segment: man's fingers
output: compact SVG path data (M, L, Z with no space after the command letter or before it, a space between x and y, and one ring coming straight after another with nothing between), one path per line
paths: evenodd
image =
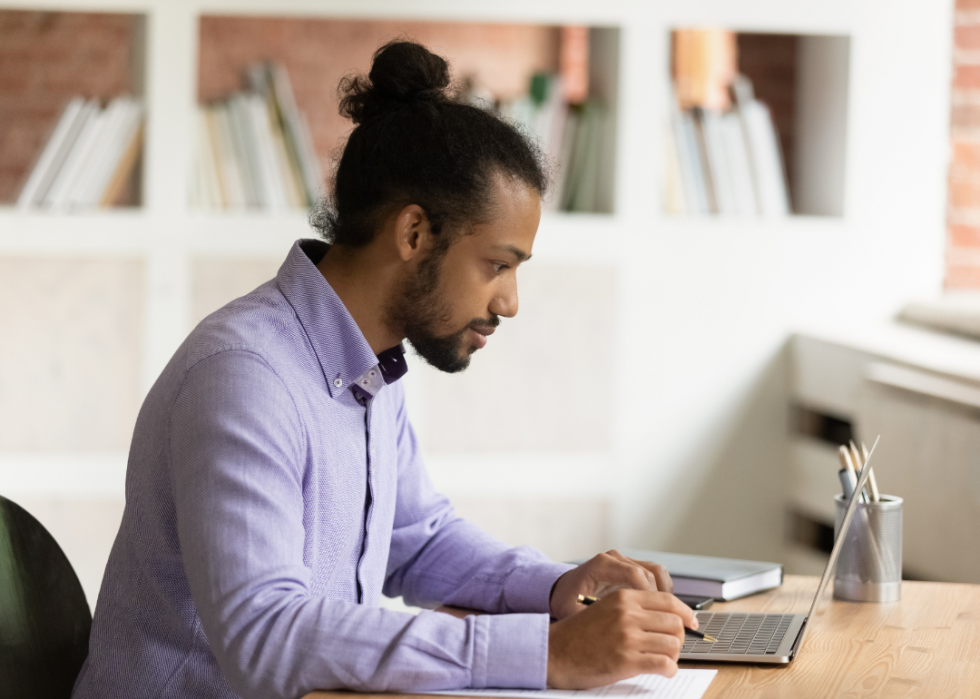
M644 611L638 622L638 627L649 635L660 635L667 634L683 641L685 625L684 620L679 616L673 613L664 611Z
M686 627L697 628L697 621L693 610L670 593L654 592L638 593L634 592L637 604L644 610L658 612L667 612L680 617Z
M619 553L614 551L607 554L600 555L602 565L596 570L591 573L598 582L616 585L623 585L635 590L647 591L656 590L656 582L652 575L647 569L637 565L628 558L611 555Z
M640 561L629 559L637 565L642 567L653 576L658 591L673 593L673 583L668 571L664 566L652 562Z
M675 661L679 659L680 652L683 646L684 640L673 634L655 633L644 633L641 641L638 641L634 649L640 652L650 654L660 654L665 655Z
M655 674L664 676L669 678L675 676L678 670L677 659L661 653L654 652L652 653L639 653L633 664L638 674Z
M605 557L629 565L638 567L647 581L643 587L634 587L634 589L652 589L673 593L673 583L667 570L664 566L651 562L635 560L624 555L616 550L611 550L602 555Z

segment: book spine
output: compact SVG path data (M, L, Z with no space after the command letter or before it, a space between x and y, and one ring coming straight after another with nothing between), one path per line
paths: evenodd
M737 208L726 151L720 113L706 109L701 112L706 155L716 200L717 213L728 216L737 213Z
M231 143L240 176L246 206L254 208L262 208L267 204L260 177L260 165L255 148L256 139L247 97L240 94L231 97L227 102L227 118L226 122L231 138Z
M143 143L143 131L142 109L138 107L127 138L128 142L117 160L114 170L101 194L99 205L105 207L114 205L125 188L126 183L139 159Z
M221 209L227 206L220 179L217 155L212 133L210 108L201 106L197 109L198 147L198 154L200 186L203 191L201 197L201 207L208 209Z
M262 191L265 208L276 211L286 209L287 201L285 191L285 184L282 180L275 154L271 131L272 127L265 101L260 95L252 93L246 98L251 118L254 151L256 156L256 178Z
M749 158L745 141L742 130L740 116L737 110L726 114L722 118L722 123L727 160L730 170L731 182L733 186L737 214L742 215L754 215L758 213L754 181L749 164Z
M85 124L74 143L63 165L45 198L45 205L56 209L65 208L70 201L75 181L81 172L94 144L98 139L105 122L105 112L94 99L89 102L90 106Z
M85 102L81 97L74 97L67 105L32 170L19 195L17 202L18 208L28 208L41 204L44 191L57 172L65 153L70 148L77 131L75 127L83 110Z
M83 206L100 205L105 196L105 191L109 183L115 176L121 160L126 152L130 149L133 135L138 128L141 112L137 103L127 98L118 98L113 102L116 106L116 115L103 134L99 157L88 169L90 174L87 185L77 196Z

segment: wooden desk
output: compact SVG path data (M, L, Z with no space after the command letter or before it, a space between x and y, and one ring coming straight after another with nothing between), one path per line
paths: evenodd
M831 601L829 590L800 655L787 666L707 664L686 664L682 667L711 667L719 671L705 695L705 699L781 698L792 699L821 699L833 697L892 698L902 697L953 698L980 698L980 585L969 585L905 581L900 602L881 604ZM783 586L770 592L724 604L716 604L711 611L806 612L819 580L815 577L787 576Z
M980 585L904 582L901 602L884 604L831 602L827 591L822 614L817 617L801 654L787 666L682 663L682 667L713 668L719 670L704 699L823 699L841 697L879 699L904 697L980 699ZM711 611L731 611L795 613L807 611L818 581L815 577L787 576L784 585L770 592L724 604L716 604ZM305 699L352 699L349 693L318 692L307 695ZM384 699L391 699L392 695L364 695Z

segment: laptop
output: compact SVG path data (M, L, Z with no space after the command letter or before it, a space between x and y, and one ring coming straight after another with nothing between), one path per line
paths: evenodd
M851 496L841 526L808 613L802 614L749 613L729 612L698 612L699 630L717 639L714 643L692 637L687 638L680 654L680 661L788 664L797 656L801 650L818 605L833 571L844 539L860 498ZM871 472L869 465L878 442L877 438L855 487L854 494L862 493Z

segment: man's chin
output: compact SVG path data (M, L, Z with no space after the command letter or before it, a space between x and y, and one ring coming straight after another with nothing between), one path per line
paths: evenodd
M415 343L408 339L415 353L431 366L446 373L458 373L468 368L473 353L477 348L473 346L462 348L457 345L452 348L441 346L437 343Z

